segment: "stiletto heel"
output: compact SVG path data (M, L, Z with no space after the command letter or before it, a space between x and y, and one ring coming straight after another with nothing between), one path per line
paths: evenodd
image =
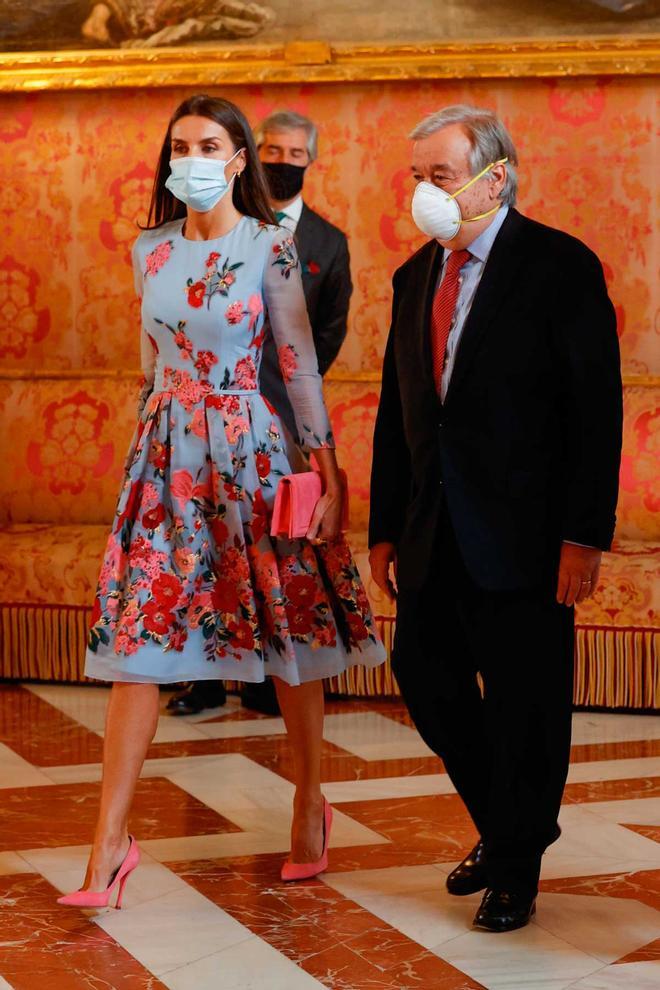
M328 866L328 849L333 816L332 808L324 797L323 834L323 851L320 859L313 863L298 864L288 860L283 864L281 872L281 880L288 882L309 879L326 870Z
M129 835L129 848L125 858L110 880L109 884L105 890L98 892L86 890L79 890L63 896L57 899L57 903L69 906L75 906L81 908L95 908L108 907L112 893L118 888L116 904L116 908L120 910L124 887L129 876L139 863L140 851L134 836Z
M127 873L122 879L119 886L116 903L116 909L121 909L123 895L124 889L128 875Z

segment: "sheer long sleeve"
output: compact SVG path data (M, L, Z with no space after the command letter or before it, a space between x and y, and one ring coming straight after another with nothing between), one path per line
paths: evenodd
M302 285L300 266L293 238L280 227L272 237L272 248L266 261L263 280L265 302L278 355L280 368L294 414L299 442L304 449L309 450L322 447L333 448L335 444L323 396L322 381L318 368L318 363Z
M142 324L140 334L140 361L142 373L140 394L138 400L138 418L140 418L153 387L155 374L156 353L151 339ZM140 300L143 294L143 275L138 238L132 248L132 260L135 292Z

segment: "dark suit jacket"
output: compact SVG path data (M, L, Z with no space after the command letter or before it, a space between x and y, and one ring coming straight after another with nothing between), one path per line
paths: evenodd
M308 313L312 329L320 374L324 375L336 357L346 336L349 304L352 291L348 245L345 234L304 204L295 235L302 271L302 278ZM297 434L293 413L279 367L276 345L269 328L264 341L260 378L261 390L276 409L293 436Z
M397 544L399 586L421 587L432 565L435 530L443 498L467 569L480 587L496 590L528 588L546 580L557 564L562 539L608 550L614 533L622 427L622 394L615 318L598 257L576 238L528 219L511 208L492 248L463 331L445 403L439 402L433 381L429 337L430 306L444 250L434 241L426 244L395 273L392 323L384 360L382 391L375 430L369 544L385 541Z

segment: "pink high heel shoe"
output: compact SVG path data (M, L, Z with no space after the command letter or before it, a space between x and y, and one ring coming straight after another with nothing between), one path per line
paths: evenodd
M328 848L333 815L332 808L324 797L323 840L323 850L320 858L317 862L297 864L288 860L283 864L281 872L281 879L288 882L309 879L326 870L328 866Z
M120 910L125 884L130 874L138 865L140 857L140 850L134 837L129 835L130 842L128 851L123 861L112 877L106 889L99 892L84 890L79 890L63 896L57 899L57 903L82 908L97 908L108 907L111 895L117 886L118 888L116 908Z

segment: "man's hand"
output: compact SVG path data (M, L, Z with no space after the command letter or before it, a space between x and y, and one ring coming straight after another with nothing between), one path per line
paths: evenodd
M578 604L593 594L597 586L601 562L602 552L597 549L564 542L562 546L560 559L557 590L557 601L568 606Z
M376 584L385 594L390 602L395 602L397 591L390 575L390 565L393 565L394 577L396 581L396 551L394 543L382 542L373 546L370 551L369 559L372 577Z

